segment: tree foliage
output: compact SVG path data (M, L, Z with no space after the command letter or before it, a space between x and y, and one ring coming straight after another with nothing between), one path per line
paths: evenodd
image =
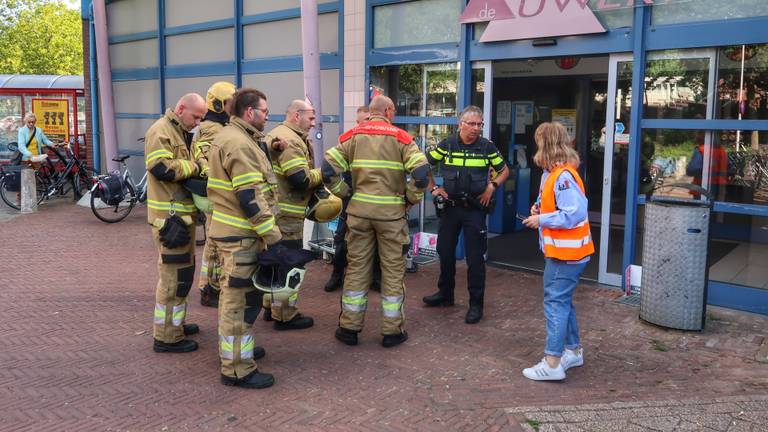
M82 45L81 17L79 11L67 8L63 2L58 0L3 0L0 6L0 74L62 74L81 75L83 66L82 61L83 50Z

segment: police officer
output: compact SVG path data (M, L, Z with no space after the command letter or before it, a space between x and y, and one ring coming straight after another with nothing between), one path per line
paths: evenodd
M349 203L349 199L343 200L343 208L334 237L334 253L332 262L333 270L331 275L324 288L325 292L331 292L342 287L344 279L344 273L347 266L347 247L345 239L347 229L347 225L346 221L347 217L346 209ZM381 276L381 272L378 254L375 254L373 265L373 278L371 286L371 290L380 291ZM370 111L368 106L360 106L356 112L356 124L359 125L367 121L370 116ZM344 180L351 186L351 179L348 172L343 174Z
M346 237L349 262L341 300L342 310L335 338L348 345L357 345L357 333L362 330L367 302L374 248L378 249L382 270L381 296L382 306L382 346L393 347L407 340L403 317L405 257L409 242L406 212L409 207L419 202L428 183L428 165L426 159L408 133L392 125L396 108L390 99L384 96L375 96L370 104L370 120L341 135L339 145L327 151L322 170L324 183L333 193L342 198L351 195L347 213L348 232ZM351 170L352 188L341 178L341 173ZM406 181L406 174L411 174L411 180Z
M222 265L221 288L219 303L219 348L221 367L221 382L226 385L250 388L263 388L271 386L275 381L271 374L259 372L255 360L265 355L264 349L255 345L251 329L261 307L262 295L254 286L251 278L257 268L256 255L271 245L276 245L282 238L274 217L277 200L277 180L273 172L263 134L268 112L266 96L256 89L245 88L238 91L233 97L230 123L215 137L209 152L208 197L213 203L212 220L208 236L220 253Z
M206 179L208 171L208 155L211 143L216 135L222 130L229 120L229 110L232 98L236 90L235 85L224 81L214 83L208 90L206 98L207 111L193 143L193 152L195 160L200 168L200 176ZM200 275L198 285L201 294L200 301L203 306L218 307L219 291L219 279L221 272L221 267L218 254L214 244L206 239L201 265ZM200 209L206 213L205 231L210 232L211 214L212 209Z
M190 150L192 135L189 131L199 124L205 112L205 101L198 94L190 93L180 99L173 110L169 110L148 129L145 136L145 162L148 173L148 221L152 226L153 239L159 253L158 266L159 279L156 288L156 300L154 312L154 352L189 352L197 349L198 343L183 337L200 331L196 324L184 325L187 308L187 296L192 286L195 269L194 249L195 245L192 217L196 212L190 193L182 186L181 181L197 175L199 170Z
M303 249L303 239L304 221L307 204L316 188L322 184L320 169L315 167L312 146L308 138L308 132L315 124L315 109L303 100L295 100L287 107L285 121L270 131L266 139L268 143L275 139L279 139L286 143L286 148L280 152L271 151L272 165L278 181L278 213L276 218L277 224L282 234L282 244L291 249ZM265 321L274 320L275 330L289 330L310 328L313 324L313 319L297 312L298 293L292 295L285 301L276 301L268 294L264 295L263 304L265 309L264 316Z
M440 164L444 182L441 188L430 181L430 189L433 196L445 200L445 208L440 218L437 248L440 259L440 274L437 293L422 298L426 306L452 306L454 302L455 274L455 251L459 234L463 229L468 267L469 308L464 321L469 324L477 323L482 317L485 280L485 254L487 247L487 235L486 218L494 192L508 177L509 170L494 144L481 136L483 124L483 114L480 108L468 105L461 113L459 118L458 133L448 137L427 152L427 158L432 165Z

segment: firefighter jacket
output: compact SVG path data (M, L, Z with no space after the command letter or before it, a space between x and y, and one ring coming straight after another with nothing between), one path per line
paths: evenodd
M147 131L145 137L145 163L148 174L148 223L153 224L159 219L166 219L172 211L181 215L190 215L196 212L191 195L183 186L181 181L197 175L199 170L191 155L190 146L192 136L182 128L180 121L177 116L172 110L168 109L163 117L157 120Z
M381 220L395 220L405 217L406 204L417 204L423 197L423 192L427 185L429 168L426 158L408 133L392 125L387 118L374 114L369 121L346 132L339 138L340 144L326 152L322 173L324 183L334 194L342 198L351 195L347 210L348 214L363 218ZM340 174L351 170L352 182L351 190ZM406 174L410 174L412 178L406 182Z
M463 197L477 197L484 192L489 182L489 166L493 168L495 172L499 173L505 169L505 163L494 144L485 138L480 137L471 144L461 143L458 133L449 136L427 152L427 157L431 165L441 164L441 171L444 182L443 186L450 199L459 199Z
M225 115L221 116L216 113L209 111L206 115L205 119L200 124L198 132L193 141L193 156L200 169L200 177L207 177L208 167L208 155L211 144L214 138L223 128L227 123L229 117Z
M267 136L268 143L277 137L286 143L286 147L282 152L271 151L273 167L278 183L278 209L277 222L282 232L302 232L306 207L316 187L322 184L320 170L314 168L313 153L312 146L308 139L306 134L287 122L283 122L272 130Z
M281 233L276 225L274 216L277 199L277 181L263 139L264 135L239 117L232 117L230 123L217 134L210 148L207 193L213 205L213 210L209 236L218 240L236 240L244 238L261 238L270 246L281 239Z

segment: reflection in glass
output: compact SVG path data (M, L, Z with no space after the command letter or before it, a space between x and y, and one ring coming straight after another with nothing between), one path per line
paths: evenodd
M485 78L485 68L479 68L477 69L472 69L471 80L471 93L470 97L471 101L471 105L477 106L482 108L484 105L484 98L486 85Z
M464 0L421 0L374 7L373 12L373 44L374 48L380 48L453 42L458 42L460 33L459 16L465 4Z
M396 108L396 115L403 116L454 117L456 113L457 102L458 72L456 63L440 63L436 64L419 64L392 66L372 67L370 71L371 86L375 89L392 98Z
M719 64L718 71L717 94L715 118L722 119L733 119L740 118L754 120L768 120L768 106L767 102L768 82L768 45L739 45L720 48L718 60ZM744 56L743 69L742 71L742 52ZM741 94L739 88L744 90Z
M667 0L662 2L656 1L652 7L652 25L660 25L719 20L725 20L768 15L768 3L764 0L740 0L734 1L712 0Z
M7 143L17 141L18 130L22 123L21 110L21 96L0 96L0 159L6 159L10 157L10 152L7 151Z
M669 58L647 60L646 70L644 103L644 117L665 119L674 118L706 118L707 103L708 99L709 58L678 58L684 55L692 55L684 51L675 50L660 54Z

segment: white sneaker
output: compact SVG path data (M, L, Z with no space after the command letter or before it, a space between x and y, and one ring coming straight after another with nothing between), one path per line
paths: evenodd
M562 364L558 365L556 368L552 368L547 364L546 359L542 359L539 363L529 368L525 368L523 371L524 376L532 380L551 380L556 381L565 379L566 376Z
M572 367L578 367L584 365L583 350L584 349L580 348L575 351L565 349L562 355L560 363L564 370L566 371Z

